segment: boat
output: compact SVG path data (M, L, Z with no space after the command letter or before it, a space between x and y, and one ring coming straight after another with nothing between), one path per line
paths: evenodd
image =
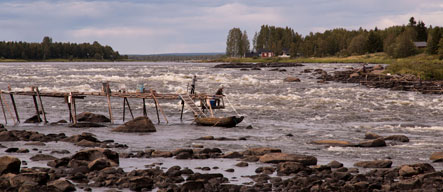
M195 119L195 123L196 121L197 125L208 126L230 127L234 127L241 122L244 118L244 116L236 117L238 116L231 116L227 117L196 117Z

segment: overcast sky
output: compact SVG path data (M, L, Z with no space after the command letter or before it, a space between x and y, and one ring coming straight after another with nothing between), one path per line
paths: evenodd
M73 42L80 43L97 41L102 44L111 46L122 54L144 54L190 52L225 52L226 38L229 30L235 26L247 31L250 39L262 24L266 24L284 27L287 26L304 35L310 32L322 32L327 29L338 28L357 29L361 27L371 29L375 27L384 28L389 26L406 24L412 15L418 20L423 20L426 25L443 26L443 0L271 0L145 0L42 0L0 0L0 41L17 41L40 42L44 36L49 36L58 42Z

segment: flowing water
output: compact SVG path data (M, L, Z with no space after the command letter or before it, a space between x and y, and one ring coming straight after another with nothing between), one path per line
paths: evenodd
M157 132L145 134L121 133L110 132L110 128L98 128L80 129L58 126L23 124L12 126L10 118L7 129L32 130L47 134L63 132L68 136L85 132L93 133L101 140L112 139L119 143L127 144L130 148L116 151L139 151L150 147L155 149L170 150L189 147L194 144L201 144L207 147L217 147L225 151L241 151L251 147L272 147L281 148L284 152L317 156L320 165L336 159L350 168L356 161L391 158L394 166L423 162L430 163L429 156L434 152L443 150L443 99L441 95L425 95L420 93L368 88L357 84L346 84L334 82L318 83L314 73L301 73L306 69L322 69L329 72L361 66L357 64L306 64L302 67L286 68L286 72L270 71L270 69L243 71L236 69L219 69L212 68L215 64L181 63L111 62L108 63L0 63L0 89L6 90L9 83L14 91L29 90L30 85L39 86L40 92L100 91L102 82L110 82L113 90L123 87L130 91L135 91L138 84L144 84L146 88L156 89L158 93L185 93L195 73L198 79L195 91L213 94L222 84L229 100L239 113L246 116L245 120L235 128L201 127L192 124L192 112L185 109L184 122L180 121L180 100L159 101L169 120L169 124L165 124L161 116L161 124L157 126ZM387 147L373 148L328 147L309 144L311 140L334 139L356 142L362 141L366 132L374 132L381 135L403 134L409 137L410 143L395 143ZM138 168L153 162L164 162L165 167L176 165L193 167L206 166L232 167L236 162L232 160L208 160L204 161L190 160L181 161L170 159L122 159L121 166L128 170ZM69 113L63 98L43 98L48 120L52 122L63 119L68 120ZM78 112L87 111L107 115L107 98L90 96L82 100L76 100ZM51 143L28 154L18 154L17 157L28 161L29 166L45 166L45 162L32 162L27 159L38 152L47 153L55 149L79 150L80 148L68 143ZM31 96L16 96L19 114L22 120L36 114ZM112 98L112 109L117 124L122 124L122 98ZM208 135L232 138L246 137L248 140L224 141L203 141L194 139ZM142 99L128 99L136 116L142 116ZM156 123L155 107L152 100L148 100L148 116ZM288 76L300 77L301 82L287 83L282 80ZM227 105L226 109L215 113L221 116L236 113ZM0 142L7 147L23 146L24 142ZM253 168L236 168L237 172L254 174ZM443 163L431 163L438 170L443 168ZM241 174L237 173L231 181L235 182ZM253 129L246 129L247 125L252 125ZM0 118L0 123L4 123L4 119ZM0 155L7 154L1 150Z

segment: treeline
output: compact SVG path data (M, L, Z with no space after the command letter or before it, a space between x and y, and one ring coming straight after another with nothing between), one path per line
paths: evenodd
M214 60L222 58L224 56L221 52L220 54L206 54L186 55L167 55L169 54L163 55L128 55L128 59L132 60L141 61L168 61L179 62L197 60Z
M95 41L92 44L88 43L84 43L78 44L74 43L70 43L52 42L52 38L48 37L44 37L42 43L14 42L10 42L0 41L0 59L13 59L36 60L59 59L66 59L70 60L75 59L83 59L106 60L114 60L127 59L127 56L120 55L118 51L114 51L111 46L103 46Z
M381 30L376 28L369 30L360 28L359 30L349 30L341 28L329 30L322 33L311 33L303 37L292 29L288 27L284 28L265 25L261 26L260 31L255 33L252 43L253 46L251 51L255 52L268 51L272 51L275 55L279 55L284 52L293 57L301 56L310 57L343 56L360 55L368 53L385 52L390 56L396 58L407 57L424 51L418 49L413 42L428 42L424 52L431 54L440 54L443 59L443 27L427 27L423 21L416 22L413 16L409 21L408 25L398 26L394 26ZM228 36L226 56L244 56L243 51L235 48L241 46L242 41L237 40L237 44L231 42L231 30ZM234 28L237 32L242 30ZM246 34L245 30L242 34ZM230 50L234 50L233 54Z

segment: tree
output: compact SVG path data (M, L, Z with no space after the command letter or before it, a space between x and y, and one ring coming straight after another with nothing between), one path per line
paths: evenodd
M228 56L235 57L239 57L243 56L242 51L241 43L242 41L242 35L243 37L241 30L238 28L234 28L229 31L229 33L227 39L226 55Z
M411 39L410 34L406 31L405 31L396 38L396 39L393 55L396 58L401 58L410 56L416 54L417 51L415 46L412 40Z
M428 33L427 34L427 29L423 21L419 21L417 25L415 26L415 30L417 34L416 40L419 41L427 41Z
M367 43L367 48L368 52L372 53L379 52L383 51L383 42L380 36L376 31L370 31L368 36Z
M367 51L367 38L365 34L363 33L357 36L352 39L348 48L348 52L352 55L353 54L361 55L366 53Z
M409 19L409 23L408 26L413 27L418 23L416 22L414 17L412 17Z
M426 53L431 54L437 54L439 46L439 41L442 35L441 34L441 30L439 27L435 27L435 28L429 30L429 33L427 42Z
M248 32L244 31L241 38L241 54L244 58L245 57L247 53L248 53L250 49L250 45L247 33Z
M441 39L440 37L439 46L438 52L440 59L443 59L443 36Z

